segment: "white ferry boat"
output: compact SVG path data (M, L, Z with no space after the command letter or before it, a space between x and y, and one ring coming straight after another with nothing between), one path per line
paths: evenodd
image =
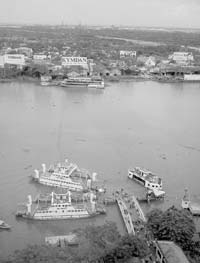
M69 77L60 82L60 86L64 87L77 86L81 86L93 88L104 88L104 80L102 78L88 77Z
M52 192L51 196L51 200L50 204L48 203L40 205L40 203L37 204L36 207L32 207L35 205L32 203L32 198L29 194L27 204L24 205L24 209L22 210L18 210L16 214L17 217L21 217L30 219L39 220L65 219L86 218L100 214L101 214L105 213L105 209L101 208L102 209L96 207L96 203L94 199L95 195L91 192L90 199L90 204L72 204L70 191L69 191L65 194L57 194L53 192Z
M96 179L96 173L92 173L92 178L88 176L87 178L84 178L73 176L74 171L79 171L78 167L76 164L68 163L66 159L65 164L60 164L60 163L55 166L51 167L47 170L45 164L42 164L42 169L41 171L37 170L34 171L35 173L32 177L35 181L41 184L54 187L58 187L67 189L73 191L82 191L87 190L92 188L92 183L97 180Z
M128 170L128 177L131 179L135 180L146 187L146 188L150 189L154 190L152 189L162 190L162 179L160 178L156 175L152 173L152 172L145 169L142 169L138 167L136 167L136 168Z
M91 82L91 78L89 77L71 77L67 78L60 82L60 86L64 87L75 86L83 86L87 87L87 85Z

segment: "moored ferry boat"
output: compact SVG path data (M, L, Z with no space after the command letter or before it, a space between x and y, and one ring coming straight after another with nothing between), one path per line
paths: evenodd
M77 165L75 164L70 163L66 160L64 164L59 163L56 165L51 167L47 170L45 164L42 164L42 170L34 170L35 174L32 176L33 180L41 184L54 187L58 187L68 189L72 191L85 191L91 189L93 184L96 180L96 173L93 173L91 178L88 174L87 174L82 177L81 176L80 171Z
M72 204L70 191L69 191L65 194L57 194L53 192L52 192L51 196L51 200L50 204L48 203L44 204L44 203L41 204L39 203L34 207L31 196L29 194L27 204L24 205L24 209L18 210L16 214L17 217L21 217L29 219L40 220L64 219L86 218L100 214L106 213L104 208L97 208L96 203L94 199L95 195L91 192L89 204Z
M67 78L60 82L60 86L64 87L75 86L83 86L87 87L87 85L91 82L91 78L89 77L71 77Z
M156 175L152 173L152 172L145 169L142 169L138 167L136 167L136 168L128 170L128 177L131 179L135 180L141 184L145 187L149 189L153 189L162 190L162 179Z
M79 86L95 88L104 88L104 80L102 78L88 77L69 77L60 82L60 86L65 87L75 86Z

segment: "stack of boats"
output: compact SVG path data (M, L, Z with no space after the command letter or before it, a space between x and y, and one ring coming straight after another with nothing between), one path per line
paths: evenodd
M58 188L64 189L65 193L55 193L54 191L45 198L38 197L35 203L34 201L33 203L31 195L28 196L28 201L26 204L22 204L18 210L15 216L33 219L45 220L52 219L58 219L81 218L89 217L100 214L105 213L104 207L97 205L96 200L96 193L104 192L104 188L99 187L95 184L96 180L96 172L91 175L87 172L81 171L76 164L71 163L65 160L65 162L54 165L47 169L45 164L42 164L42 170L35 170L32 179L37 182L41 184ZM77 191L79 194L79 199L76 195Z

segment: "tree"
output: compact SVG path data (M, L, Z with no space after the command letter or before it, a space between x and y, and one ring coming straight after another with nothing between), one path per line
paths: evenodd
M9 257L10 258L4 262L6 263L35 263L40 262L57 263L74 262L72 256L70 252L70 248L63 249L61 248L44 246L33 245L35 246L29 246L26 248L20 251L16 251L13 255Z
M173 241L179 245L185 250L189 250L191 245L193 236L196 231L194 222L191 216L188 211L183 210L179 210L173 206L163 212L159 210L154 210L148 215L147 228L151 231L152 231L154 236L156 239Z
M151 253L150 252L150 251L147 241L143 238L132 235L126 235L121 238L118 242L115 247L109 250L99 260L99 262L128 262L129 259L136 258L142 259L144 258Z
M108 250L114 248L116 244L121 237L118 231L115 223L108 222L101 226L88 226L84 229L80 229L76 231L79 243L78 247L73 247L67 246L63 248L57 247L51 247L43 245L28 246L28 247L22 250L17 251L7 260L3 262L7 263L36 263L40 262L57 263L62 263L66 262L70 263L89 262L97 262L97 260L105 254L106 254Z

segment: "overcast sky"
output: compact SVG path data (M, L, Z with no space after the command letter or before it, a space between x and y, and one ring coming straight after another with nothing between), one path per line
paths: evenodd
M0 23L30 23L53 24L59 24L63 23L68 24L103 25L119 25L142 26L173 27L190 27L200 28L200 0L0 0Z

